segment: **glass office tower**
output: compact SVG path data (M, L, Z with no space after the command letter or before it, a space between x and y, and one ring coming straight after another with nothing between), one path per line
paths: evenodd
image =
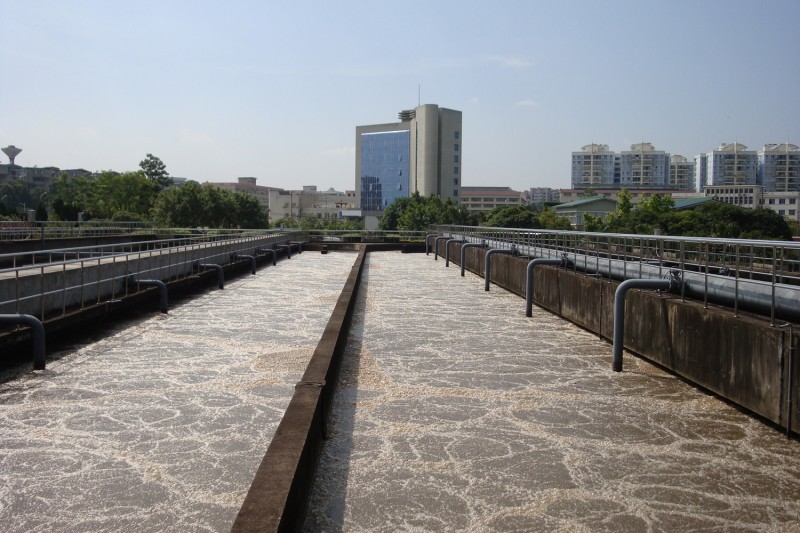
M409 188L410 131L406 130L360 134L361 158L360 194L361 192L360 209L368 211L382 211L397 198L408 196Z

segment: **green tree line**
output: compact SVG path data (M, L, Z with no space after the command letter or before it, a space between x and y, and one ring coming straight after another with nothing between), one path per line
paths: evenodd
M793 231L784 217L772 210L761 207L750 209L715 201L705 203L690 209L674 210L674 200L670 197L656 194L634 206L629 192L623 189L618 196L617 210L603 218L584 214L585 231L653 235L657 230L664 235L751 239L768 239L791 240Z
M181 227L244 228L261 229L269 227L268 215L253 195L220 189L210 184L203 185L190 181L180 187L170 188L173 182L161 160L150 153L140 164L140 171L120 173L108 170L92 176L76 177L61 176L54 181L49 191L29 191L21 180L14 180L0 187L0 195L3 199L1 215L8 219L17 219L16 210L7 206L22 206L37 210L37 220L46 220L50 217L55 220L75 221L82 212L84 220L105 220L135 222L152 222L165 227ZM48 203L50 207L49 212L44 208Z
M417 192L410 196L397 199L387 207L380 220L379 227L385 230L424 231L431 225L455 225L484 226L514 228L571 229L567 218L557 216L554 211L548 208L538 212L527 206L503 206L484 213L471 213L463 206L457 205L450 199L443 200L435 196L424 197Z

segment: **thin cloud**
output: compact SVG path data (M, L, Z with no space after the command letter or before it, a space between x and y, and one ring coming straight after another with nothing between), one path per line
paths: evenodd
M531 108L540 107L540 103L537 102L532 100L523 100L515 103L514 106L516 108Z
M521 58L515 57L492 55L483 55L481 58L481 62L487 64L494 64L506 68L526 68L532 66L531 62Z

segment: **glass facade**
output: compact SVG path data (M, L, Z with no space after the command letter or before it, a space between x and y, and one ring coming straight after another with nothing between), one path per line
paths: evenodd
M410 131L406 130L385 132L361 134L361 202L360 209L368 211L382 211L397 198L409 196Z

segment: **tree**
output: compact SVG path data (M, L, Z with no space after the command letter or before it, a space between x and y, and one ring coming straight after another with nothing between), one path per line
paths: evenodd
M156 183L147 179L142 171L125 173L118 173L110 171L104 171L98 175L87 178L64 179L56 185L56 198L59 202L59 210L70 203L77 207L85 213L85 219L112 219L116 213L121 211L133 214L139 219L147 219L158 194L159 189Z
M539 216L542 229L567 230L571 230L572 228L571 224L568 218L562 216L558 216L554 210L546 207Z
M453 203L451 199L443 201L438 197L432 195L426 198L415 192L411 196L397 199L388 206L380 220L379 227L384 230L395 230L422 231L435 224L474 225L474 219L466 209Z
M147 152L146 158L139 163L139 165L147 179L157 183L160 189L164 189L173 185L173 181L166 170L166 166L161 159Z
M541 222L535 213L523 206L517 205L513 206L507 206L497 207L486 213L481 221L481 225L491 227L518 228L541 228Z
M190 181L180 187L164 190L158 195L152 212L154 218L159 224L170 227L248 228L261 229L269 227L266 211L260 207L256 198L245 193L223 190L209 184L200 185L196 182Z

